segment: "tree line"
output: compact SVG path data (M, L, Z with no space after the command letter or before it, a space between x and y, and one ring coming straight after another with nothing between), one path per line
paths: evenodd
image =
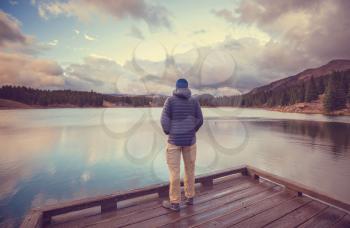
M102 107L105 100L115 105L120 106L132 106L136 107L149 106L161 106L164 104L166 97L164 96L155 96L139 95L135 96L131 95L113 95L97 93L93 91L88 92L84 91L60 90L46 90L36 89L20 86L5 85L0 88L0 98L5 99L17 101L28 105L47 106L60 106L69 105L83 107Z
M328 112L344 108L346 107L347 102L350 102L350 71L345 71L341 72L334 72L328 75L320 77L312 77L308 80L298 80L289 84L287 83L274 90L261 91L253 93L249 93L242 95L241 106L245 107L260 106L266 106L270 107L277 106L284 106L291 105L302 102L311 102L318 99L320 94L324 94L323 105L325 110Z
M75 91L69 90L43 90L30 88L22 86L15 86L8 85L0 87L0 98L12 100L20 102L25 104L32 105L46 106L63 105L72 105L81 107L90 106L99 107L103 105L103 95L92 91L90 92Z
M104 100L105 100L114 104L118 106L123 106L144 107L149 107L147 106L158 107L163 106L164 103L167 97L165 96L142 95L141 95L104 95Z
M263 107L284 106L291 105L302 102L311 102L318 99L320 94L324 94L323 104L325 111L329 112L340 109L345 108L347 103L350 102L350 70L342 72L333 72L332 74L320 77L312 77L308 80L295 80L278 87L277 89L267 90L262 90L234 96L223 96L215 97L209 94L204 94L195 96L202 106L217 107L217 106L250 107ZM50 106L61 105L72 105L82 107L90 106L97 107L101 107L107 101L117 106L150 107L162 107L167 97L168 96L156 95L158 96L148 95L114 95L97 93L93 91L88 92L67 90L44 90L36 89L20 86L14 86L8 85L0 87L0 98L18 101L30 105Z

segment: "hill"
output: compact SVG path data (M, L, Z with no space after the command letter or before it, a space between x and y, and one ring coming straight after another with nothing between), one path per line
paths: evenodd
M0 99L0 109L25 109L30 108L32 107L28 105L23 103L11 100L4 99Z
M267 85L255 88L248 93L249 94L253 94L261 92L271 91L285 88L301 82L305 82L311 79L311 77L316 78L314 79L321 77L325 77L336 71L339 72L350 70L350 60L333 60L328 63L322 66L317 68L307 69L295 75L284 78L273 82Z
M241 105L245 107L265 107L284 111L316 113L331 113L336 110L347 109L347 100L350 96L350 60L333 60L328 63L319 67L305 70L295 75L279 80L273 82L267 85L256 88L247 93L242 96L242 101Z

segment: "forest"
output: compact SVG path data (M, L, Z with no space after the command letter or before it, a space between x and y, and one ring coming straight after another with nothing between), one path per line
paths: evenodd
M90 92L86 92L67 90L44 90L36 89L20 86L15 86L8 85L0 87L0 98L12 100L20 102L29 105L47 106L62 105L72 105L82 107L87 106L91 106L98 107L103 105L103 95L92 91Z
M7 85L0 88L0 98L3 99L13 100L19 102L29 105L36 106L66 106L68 105L82 107L102 107L104 102L107 101L117 106L132 106L136 107L145 106L162 106L166 98L165 96L130 95L117 95L103 94L92 91L88 92L83 91L61 90L43 90L30 88L22 86L17 86Z
M340 109L345 108L350 99L350 71L334 72L332 74L319 77L312 76L308 79L302 80L295 80L289 83L285 83L273 89L255 89L248 93L238 96L223 96L215 97L209 94L193 95L199 101L202 106L216 107L220 106L243 107L265 107L286 106L304 102L311 102L319 99L319 95L324 94L323 105L325 111L329 112ZM161 107L168 96L161 95L142 95L112 94L103 94L92 91L88 92L67 90L42 90L19 86L6 85L0 88L0 98L17 101L28 105L47 106L57 106L70 105L82 107L102 107L105 100L115 106L148 107Z
M323 104L324 110L328 112L344 108L346 107L347 102L350 102L350 71L344 71L342 72L334 72L328 75L316 78L312 76L307 80L298 80L292 83L286 83L273 90L264 90L256 92L250 92L242 96L241 103L240 105L244 107L258 107L265 106L269 107L280 106L286 106L304 102L311 102L317 100L320 95L324 94Z

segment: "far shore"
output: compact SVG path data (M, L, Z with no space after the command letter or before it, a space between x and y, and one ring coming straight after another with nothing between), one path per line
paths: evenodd
M290 113L313 114L319 114L333 116L350 116L350 106L344 109L335 111L330 113L325 112L322 105L319 101L308 103L298 103L293 105L285 106L277 106L273 107L263 106L241 107L239 108L246 108L261 109L271 111L275 111L285 113ZM1 99L0 100L0 110L7 110L30 109L68 109L72 108L81 109L104 108L160 108L163 106L136 106L118 105L114 105L108 102L104 102L103 106L79 106L67 104L68 105L53 105L47 106L31 105L27 105L19 102ZM216 108L220 107L227 108L236 108L232 106L201 106L207 108Z
M266 107L259 107L268 110L281 112L288 113L294 113L313 114L319 114L331 116L350 116L350 105L343 109L330 112L326 112L323 107L322 102L319 100L316 101L308 103L299 103L292 105L286 106Z

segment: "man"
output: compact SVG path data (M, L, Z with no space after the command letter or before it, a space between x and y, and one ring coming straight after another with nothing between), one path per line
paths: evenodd
M173 96L169 97L165 102L162 113L161 120L161 124L164 132L168 137L168 143L166 151L166 160L168 165L170 177L169 201L163 201L163 207L175 211L179 211L180 209L181 194L180 181L180 167L181 153L184 161L185 173L184 179L185 201L186 205L193 205L193 200L195 193L195 170L196 148L196 133L203 124L203 118L201 109L198 101L191 97L191 92L188 87L188 83L186 79L179 79L176 83L176 88L173 92Z

